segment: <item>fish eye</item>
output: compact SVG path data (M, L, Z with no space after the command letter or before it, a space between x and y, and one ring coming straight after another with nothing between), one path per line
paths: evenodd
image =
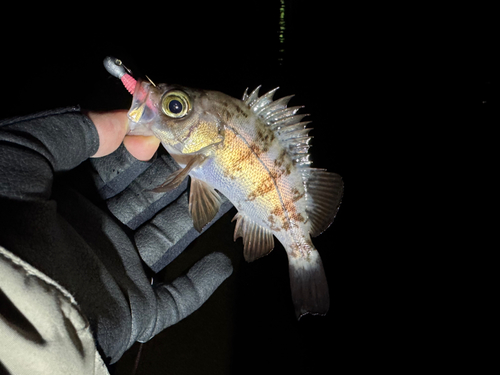
M187 115L191 109L191 102L189 96L181 90L173 90L164 94L161 102L162 104L162 110L164 114L172 118L179 118L183 117Z

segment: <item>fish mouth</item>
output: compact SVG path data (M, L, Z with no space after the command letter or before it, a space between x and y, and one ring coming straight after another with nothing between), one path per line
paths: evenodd
M138 79L135 88L132 103L127 115L129 122L129 130L128 134L133 135L153 135L153 134L150 128L158 113L157 108L152 98L153 87L150 83L139 80Z

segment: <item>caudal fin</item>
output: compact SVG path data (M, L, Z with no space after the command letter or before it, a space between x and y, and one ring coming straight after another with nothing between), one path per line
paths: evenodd
M300 257L294 258L289 255L289 273L292 297L295 307L295 312L298 319L307 314L320 315L325 315L329 309L329 290L321 259L317 251L313 249L308 260Z

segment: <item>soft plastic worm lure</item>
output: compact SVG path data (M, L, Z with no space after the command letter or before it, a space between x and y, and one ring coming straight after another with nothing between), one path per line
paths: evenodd
M129 93L133 95L136 85L137 81L128 73L129 70L123 65L122 61L116 58L107 56L104 60L104 65L107 71L112 75L120 79L125 87Z
M142 81L134 79L129 73L132 73L119 59L112 57L106 57L103 62L106 69L110 74L120 79L129 93L133 95L133 101L132 108L128 113L128 118L135 123L140 119L152 118L155 114L156 110L154 105L149 98L149 91L145 90L142 85ZM156 85L146 76L152 85L156 87Z

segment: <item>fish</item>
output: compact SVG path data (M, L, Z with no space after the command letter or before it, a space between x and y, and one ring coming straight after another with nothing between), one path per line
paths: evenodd
M190 177L189 209L195 228L199 231L214 218L221 204L220 191L238 210L232 221L236 221L233 240L243 237L244 259L251 262L273 251L275 238L282 244L287 254L291 293L297 320L307 314L324 315L328 312L330 304L328 284L321 258L311 239L326 230L335 219L343 194L343 180L339 175L311 165L308 121L302 121L306 114L299 114L300 106L288 107L292 95L273 100L277 88L259 96L260 86L249 93L246 89L241 100L217 91L198 89L171 84L158 84L137 80L131 107L128 113L130 130L129 134L155 135L181 168L170 175L164 183L152 190L156 192L169 191L179 186L185 178Z

